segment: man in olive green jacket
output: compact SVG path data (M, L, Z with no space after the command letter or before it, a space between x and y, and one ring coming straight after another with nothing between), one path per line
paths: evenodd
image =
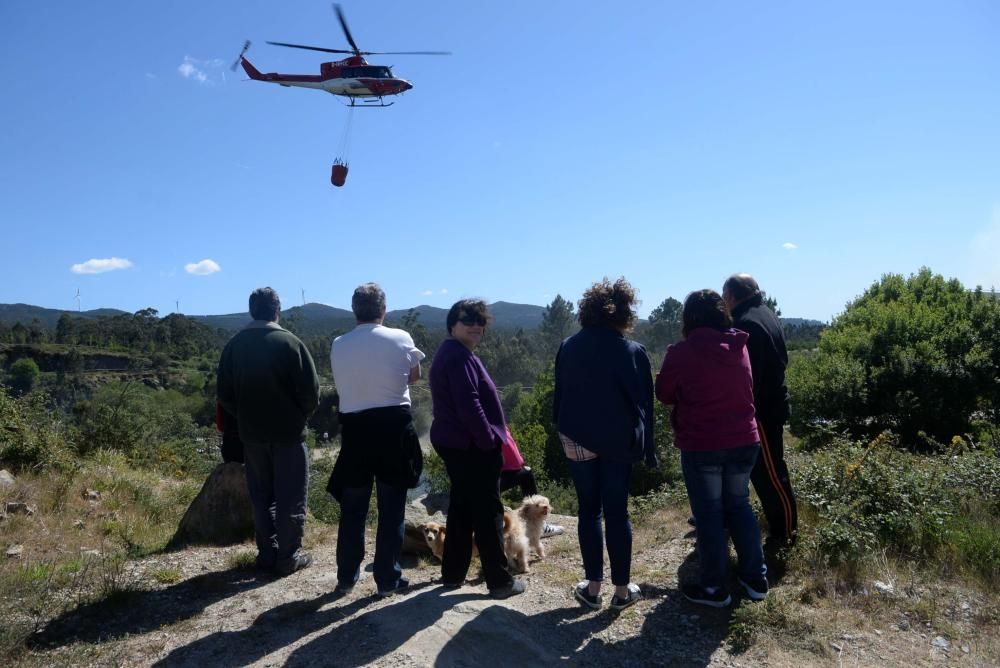
M276 292L268 287L255 290L249 297L249 309L253 320L227 343L220 360L217 386L218 400L227 411L236 416L241 439L244 443L247 481L254 510L258 568L287 575L310 565L313 557L301 549L305 520L308 479L308 459L304 438L307 418L316 410L319 398L319 382L314 363L307 348L296 336L279 326L280 301Z

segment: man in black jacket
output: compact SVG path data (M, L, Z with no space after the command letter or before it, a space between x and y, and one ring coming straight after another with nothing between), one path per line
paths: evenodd
M253 320L227 343L220 360L217 387L218 399L224 410L235 416L243 444L248 487L254 510L258 568L286 575L311 565L312 557L301 549L305 521L308 480L308 458L304 437L307 418L316 410L319 398L319 382L314 363L307 348L296 336L279 326L280 300L272 288L259 288L250 295L249 308Z
M723 298L732 315L735 327L749 334L748 348L753 376L753 390L757 424L761 442L761 450L751 475L752 483L762 504L769 528L769 537L765 546L766 552L773 554L794 542L797 530L797 516L796 501L789 479L788 469L784 460L783 429L790 412L789 396L785 381L785 371L788 359L782 326L774 312L763 303L763 296L755 279L750 274L735 274L726 280L723 287Z

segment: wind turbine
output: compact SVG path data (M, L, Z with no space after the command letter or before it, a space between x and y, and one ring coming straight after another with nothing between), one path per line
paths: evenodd
M302 302L304 307L306 306L305 289L303 288L301 288Z
M81 301L80 290L78 289L76 293L75 299L77 302L78 310L78 314L81 310Z

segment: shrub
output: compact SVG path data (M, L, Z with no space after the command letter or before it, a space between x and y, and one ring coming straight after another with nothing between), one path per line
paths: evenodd
M10 378L11 386L17 393L21 394L29 392L33 389L40 376L40 370L37 364L33 359L26 357L22 357L14 362L10 368Z
M189 472L205 473L218 460L217 439L214 428L198 428L186 408L189 402L198 402L198 397L186 397L173 390L157 391L135 383L128 382L103 386L91 401L79 403L75 409L77 413L77 452L87 455L99 450L122 452L135 464L155 468L168 473L182 475Z
M978 289L969 292L956 280L947 280L925 268L907 278L900 275L886 275L848 306L821 337L819 354L797 358L788 371L795 413L792 425L800 432L815 423L843 425L856 437L871 438L887 429L899 434L907 445L913 444L922 431L934 441L947 442L955 435L968 433L976 416L1000 409L1000 386L995 382L1000 373L1000 301Z
M326 488L334 463L334 459L327 457L314 459L310 464L307 504L310 511L317 520L329 524L337 524L340 519L340 509L339 505L328 492Z
M898 451L897 438L886 432L864 446L841 441L829 449L815 453L812 461L800 470L797 482L798 498L812 518L803 539L825 563L854 566L883 549L900 558L915 560L937 559L942 564L950 563L989 576L1000 563L1000 536L990 520L998 510L997 480L1000 470L997 459L986 453L922 455Z
M450 483L445 466L444 462L436 452L432 450L424 455L424 460L423 477L428 487L429 492L434 493L445 493L449 491L450 487Z
M70 465L69 446L65 425L58 419L58 413L50 410L45 394L36 393L17 398L10 396L4 388L0 385L0 462L15 470L34 469L38 470Z

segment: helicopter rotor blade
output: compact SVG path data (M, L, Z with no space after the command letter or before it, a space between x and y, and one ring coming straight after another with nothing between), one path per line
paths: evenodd
M339 49L334 49L297 44L287 43L268 41L267 44L275 45L279 46L309 50L331 53L353 54L358 52L355 51Z
M333 7L348 43L352 46L354 55L362 55L354 40L346 22L346 20L342 11L340 4L334 2Z
M452 52L448 51L410 51L406 52L360 52L364 55L437 55L439 56L452 55Z
M251 40L246 40L241 51L239 55L232 65L230 69L235 72L240 62L245 54L251 46Z

